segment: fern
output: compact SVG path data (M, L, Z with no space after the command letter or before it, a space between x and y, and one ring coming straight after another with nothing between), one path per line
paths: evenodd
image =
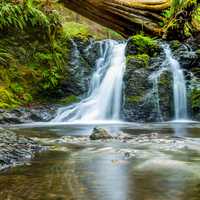
M10 63L14 61L14 59L12 55L8 52L9 51L0 47L0 65L6 66L10 64Z
M172 15L179 11L182 11L188 7L192 5L196 5L197 4L197 0L172 0L171 9L171 15Z
M57 27L61 26L60 20L57 13L55 12L46 13L34 6L32 0L27 0L23 2L25 3L18 3L16 4L9 2L4 1L0 2L0 28L1 30L8 29L17 29L23 31L31 26L31 27L44 30L45 33L50 37L51 35L55 35L55 31Z

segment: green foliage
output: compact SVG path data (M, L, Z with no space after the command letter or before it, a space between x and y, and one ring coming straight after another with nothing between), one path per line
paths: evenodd
M197 20L194 16L196 15L197 16L198 15L196 11L192 12L194 11L198 4L198 1L196 0L172 0L171 7L170 9L164 11L162 14L164 17L164 33L165 31L164 38L168 33L170 31L176 30L178 31L183 30L184 34L182 37L190 37L195 30L196 27L194 26L195 24L199 27ZM190 19L193 18L193 20Z
M53 52L45 51L41 52L37 52L34 56L35 60L34 61L35 65L38 66L43 67L42 72L42 78L41 85L43 89L52 89L56 87L59 83L60 77L61 79L62 67L63 67L65 62L63 58L64 56L62 53L55 50Z
M12 62L14 61L13 56L8 52L9 51L5 49L0 47L0 65L7 66Z
M20 2L15 4L11 2L1 2L0 5L0 29L3 30L8 29L6 30L16 29L21 31L28 30L31 28L29 27L40 29L40 31L43 31L51 40L51 37L55 35L55 31L60 25L61 27L60 23L59 18L57 13L53 11L49 13L46 13L41 10L34 5L33 6L33 1L29 0L27 0L20 3Z
M55 88L58 84L58 80L59 82L60 76L58 70L58 68L57 67L53 67L49 70L47 70L47 69L43 71L42 75L43 77L43 83L42 85L43 89L50 89Z
M157 45L157 44L156 40L155 40L148 36L140 35L142 34L139 34L132 36L132 38L131 38L133 43L138 46L140 46L143 50L146 46L150 47L153 47Z
M194 89L193 89L191 94L192 104L192 108L195 109L200 109L200 89L196 88Z
M32 96L29 92L25 91L25 88L21 85L19 84L21 83L11 83L10 85L10 89L14 95L16 99L17 98L19 101L20 99L20 103L27 104L27 103L31 103L32 101Z
M134 45L138 54L144 54L144 53L149 55L153 55L154 52L159 48L158 44L156 40L148 36L140 35L142 34L138 34L133 36L132 35L131 40L132 44Z
M7 0L5 1L0 1L0 87L0 108L10 108L22 105L26 105L34 102L47 101L50 97L46 98L47 94L56 99L54 94L60 89L62 82L68 75L69 70L68 66L68 62L70 46L69 40L77 37L81 40L85 41L90 35L91 31L89 27L80 23L68 22L64 16L66 11L63 5L59 4L60 8L59 13L55 10L55 4L58 5L55 1L31 0ZM61 101L67 104L70 103L75 102L77 98L72 95ZM115 33L110 31L109 35L115 35Z
M11 108L9 107L13 108L19 105L19 102L16 100L15 99L13 95L10 91L5 88L1 86L0 89L0 108Z
M170 19L171 15L172 17L171 9L167 9L165 10L160 14L167 19Z
M24 91L23 87L18 83L12 83L10 86L10 88L13 92L14 93L18 94L22 94Z
M192 14L192 24L196 29L196 30L200 31L200 6L197 6L193 13Z
M63 24L63 34L64 38L68 39L72 38L79 37L83 39L88 38L89 34L89 28L86 26L85 25L74 22L67 22Z
M188 7L192 5L196 5L197 4L197 0L172 0L171 7L171 15L176 14L178 14L176 13L184 10Z

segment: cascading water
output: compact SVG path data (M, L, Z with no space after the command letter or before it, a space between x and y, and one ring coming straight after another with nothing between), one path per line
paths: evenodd
M169 46L170 45L164 45L164 51L168 62L170 67L170 71L172 72L173 78L173 90L174 104L175 120L179 120L186 119L188 118L187 111L187 95L186 82L184 76L183 70L182 70L180 65L178 61L177 60L173 58L171 50Z
M56 122L75 122L77 121L82 122L86 122L106 120L119 120L120 118L121 103L122 95L122 91L123 77L125 69L125 50L126 44L117 42L112 40L106 40L101 42L100 43L100 58L96 62L96 69L91 79L87 97L80 102L73 104L69 106L60 108L57 113L56 117L51 121Z
M153 91L155 91L156 95L156 104L158 115L161 115L159 100L158 87L158 85L159 79L163 72L168 71L172 73L173 79L173 88L174 108L174 120L178 121L183 120L187 120L188 116L187 111L187 97L186 82L185 80L183 71L179 63L173 56L170 48L168 44L162 45L166 57L160 69L152 74L151 73L150 79L153 83Z
M160 107L160 101L159 92L159 88L158 84L159 86L160 77L163 72L167 70L168 69L163 66L159 69L159 70L152 73L149 78L153 85L153 89L150 94L147 95L147 99L148 98L153 96L154 97L153 99L155 107L157 111L157 117L158 121L163 121L162 113Z

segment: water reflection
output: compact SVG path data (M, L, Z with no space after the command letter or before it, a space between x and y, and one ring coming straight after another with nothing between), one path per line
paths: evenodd
M125 132L135 136L137 139L131 142L125 141L90 142L87 144L57 144L57 150L51 151L37 155L32 161L31 165L18 167L9 170L0 174L0 199L5 200L80 200L182 200L200 200L200 155L199 124L169 124L147 124L139 126L106 126L104 127L119 131L123 130ZM64 135L82 135L81 129L87 136L86 130L90 130L95 126L63 126L61 127L47 127L14 129L17 133L34 137L59 138ZM150 133L157 133L159 137L151 140Z
M174 135L178 137L186 137L188 135L188 131L186 126L182 123L172 123L171 126L174 130Z
M86 161L82 158L80 161L79 165L76 169L78 173L79 172L81 171L89 175L87 177L81 176L81 181L86 185L87 185L89 191L93 192L94 199L103 200L119 200L128 199L129 178L128 173L129 169L128 165L128 161L124 160L121 156L112 153L112 149L107 149L103 150L103 149L98 151L100 152L94 157ZM93 155L88 155L91 156Z

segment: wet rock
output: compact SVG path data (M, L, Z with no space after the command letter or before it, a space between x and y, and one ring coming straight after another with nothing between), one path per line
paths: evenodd
M146 44L144 49L138 48L136 44L130 39L128 42L126 50L126 70L124 76L124 99L122 112L124 119L128 121L141 122L170 121L169 120L173 119L174 112L173 91L172 84L173 80L170 72L166 71L165 70L157 81L157 88L155 87L155 83L150 79L150 75L154 72L157 72L165 59L165 55L161 47L159 50L153 53ZM200 50L199 40L193 38L193 39L181 43L177 41L168 42L171 48L173 55L179 62L184 71L185 77L187 82L188 102L188 109L193 120L200 121L200 100L198 91L200 90L200 75L199 71L200 63ZM160 114L158 111L158 102L159 100ZM161 45L167 41L159 41ZM158 94L160 98L156 98Z
M124 76L124 92L125 96L123 104L123 108L122 112L124 119L128 121L141 122L150 122L161 121L161 117L164 120L169 120L171 112L170 106L172 93L171 92L170 75L167 71L162 74L158 82L158 89L160 105L160 113L158 113L155 88L155 83L150 79L150 75L158 70L162 64L165 58L165 56L162 49L157 50L153 53L145 47L144 49L140 49L134 53L131 49L135 49L134 43L130 41L127 46L126 53L127 58L126 61L126 70ZM162 116L159 114L162 113Z
M87 92L92 72L94 71L95 67L96 60L99 56L100 52L100 48L99 43L96 42L92 39L86 40L82 40L78 38L74 38L74 40L69 43L70 54L69 57L69 65L70 66L66 65L67 70L66 71L66 75L63 77L67 77L62 81L61 85L61 89L64 93L66 96L66 94L79 96L79 95L83 95Z
M47 105L49 106L39 106L28 108L19 108L12 110L5 110L1 109L0 114L0 124L15 124L28 123L41 121L46 122L51 120L55 115L57 108L57 106Z
M99 140L104 139L102 140L107 139L112 139L113 138L105 129L101 128L94 128L92 134L90 135L90 139L93 140Z
M10 131L0 128L0 170L6 169L6 168L22 164L26 162L31 159L34 155L34 154L43 150L45 150L46 149L34 141L32 139L21 136L17 136L14 132Z

